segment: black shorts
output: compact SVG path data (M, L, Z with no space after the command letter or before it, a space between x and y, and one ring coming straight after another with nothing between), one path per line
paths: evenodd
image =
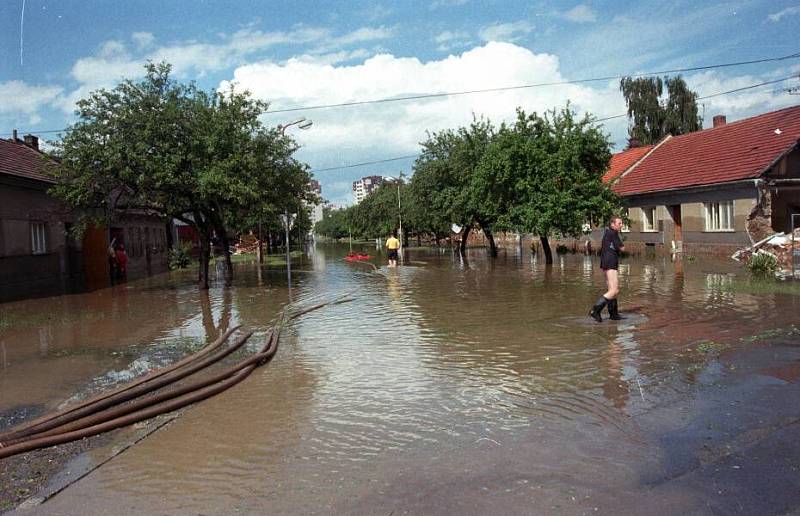
M398 252L397 249L390 249L388 252L388 258L391 260L396 260L398 256Z
M619 263L618 256L610 254L605 254L601 255L600 268L604 270L613 269L618 269Z

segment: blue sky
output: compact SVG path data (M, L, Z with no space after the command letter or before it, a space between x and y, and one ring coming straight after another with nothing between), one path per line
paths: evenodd
M9 137L13 128L51 138L58 135L44 132L63 128L74 122L74 102L96 88L111 87L123 77L139 77L146 59L170 61L179 80L194 80L205 89L224 87L232 82L269 102L274 110L334 103L600 77L783 56L800 52L800 3L796 1L747 1L718 3L638 1L550 2L474 0L430 0L422 2L356 2L145 0L1 0L0 11L0 137ZM302 147L297 156L315 170L415 154L427 132L467 124L474 113L498 122L512 119L517 106L539 112L570 102L575 109L602 117L625 113L616 80L331 109L266 114L263 121L272 126L304 116L315 122L308 131L290 130ZM686 73L687 81L701 96L799 74L800 58L775 62ZM797 80L703 100L706 123L719 113L732 120L800 103L800 96L791 96L782 89L800 84ZM352 202L351 181L365 175L411 173L412 158L374 165L316 172L326 199L341 204ZM617 150L625 146L626 121L623 117L603 124Z

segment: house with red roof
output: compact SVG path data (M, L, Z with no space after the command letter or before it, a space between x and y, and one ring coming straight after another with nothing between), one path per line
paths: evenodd
M727 252L749 245L773 232L792 230L792 215L800 214L800 105L728 123L724 116L715 116L713 128L674 137L668 136L654 146L630 149L615 155L604 178L622 198L630 223L624 236L629 247L682 251L695 253L712 251ZM800 216L796 216L795 227L800 226Z
M71 232L74 217L66 205L48 194L48 190L57 184L50 170L58 165L40 151L38 137L26 134L22 140L18 139L15 131L12 139L0 139L0 302L16 299L81 291L109 286L112 282L108 259L108 249L112 241L125 244L128 257L127 277L131 279L167 270L167 256L166 225L156 217L144 214L123 214L108 228L91 227L86 230L81 239L74 238Z

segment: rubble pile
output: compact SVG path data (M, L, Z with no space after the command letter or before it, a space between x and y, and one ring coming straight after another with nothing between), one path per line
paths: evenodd
M794 254L792 249L793 243L792 235L784 233L776 233L748 247L738 250L732 257L735 261L749 262L753 255L764 253L772 255L777 259L778 275L792 274L792 266L793 254L798 255L798 259L795 263L800 262L800 227L794 231Z
M258 240L256 236L251 234L242 234L239 239L234 245L234 249L233 254L256 253L258 245Z

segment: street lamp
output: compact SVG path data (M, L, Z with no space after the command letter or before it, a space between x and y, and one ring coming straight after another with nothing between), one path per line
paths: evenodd
M398 208L399 230L399 239L400 245L399 254L402 262L403 256L403 237L402 224L401 207L400 190L400 186L402 179L403 174L401 172L400 178L396 178L392 176L383 176L386 178L391 180L396 183L397 187Z
M313 125L313 121L309 120L304 117L300 118L286 124L278 124L277 128L281 135L285 135L285 130L289 127L295 125L302 130L307 130Z
M289 232L294 217L289 214L288 206L286 206L284 216L282 217L285 225L286 255L287 267L287 276L289 296L290 304L291 302L291 270L290 241ZM303 117L285 124L280 124L277 126L278 130L282 136L285 136L285 132L288 127L295 125L302 130L307 130L312 126L313 122Z

